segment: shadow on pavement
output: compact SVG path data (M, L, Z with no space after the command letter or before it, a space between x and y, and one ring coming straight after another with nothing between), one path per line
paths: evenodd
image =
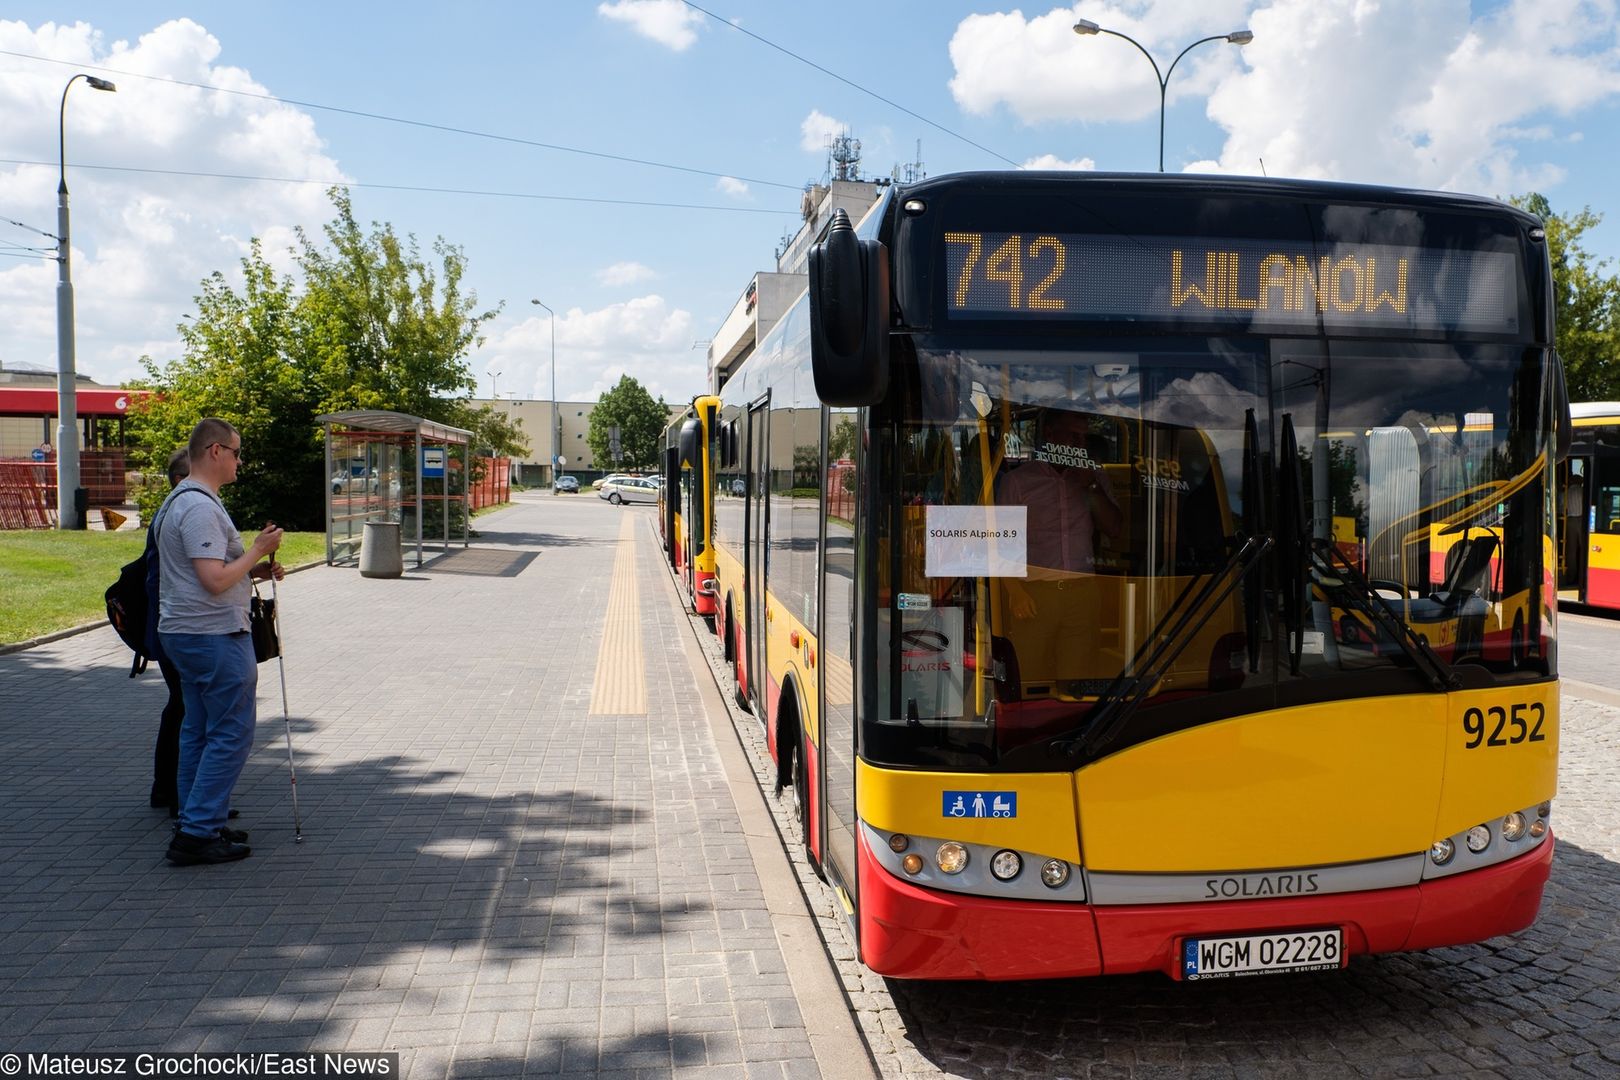
M469 1041L493 1072L596 1071L703 1063L716 1035L684 1030L663 1012L666 957L713 947L717 913L705 901L660 894L656 850L626 838L651 833L646 812L576 789L534 790L533 777L479 776L475 769L435 770L405 756L379 757L331 769L299 762L304 842L293 844L280 717L262 717L260 740L239 788L255 854L244 862L218 867L171 868L161 860L169 825L162 812L128 805L127 762L109 770L105 746L73 745L20 792L0 829L0 1025L12 1050L268 1050L352 1048L434 1054ZM621 1029L595 1035L604 1007L622 1006ZM97 787L121 792L118 807L85 802ZM547 1008L557 1025L531 1033L530 1014ZM91 810L98 827L47 824L51 816L82 822ZM14 729L0 733L0 747L25 751ZM655 993L642 1000L637 980L647 980ZM311 722L294 717L295 736ZM574 1020L580 1036L558 1028Z

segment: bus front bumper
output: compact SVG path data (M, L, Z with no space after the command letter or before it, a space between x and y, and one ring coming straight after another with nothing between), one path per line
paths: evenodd
M1423 949L1476 942L1524 929L1535 920L1553 857L1554 837L1522 857L1487 868L1406 887L1322 896L1180 904L1097 906L998 900L919 888L894 876L871 860L862 841L859 855L861 956L879 974L910 979L1014 979L1074 977L1156 971L1178 978L1181 940L1192 937L1342 926L1346 956Z

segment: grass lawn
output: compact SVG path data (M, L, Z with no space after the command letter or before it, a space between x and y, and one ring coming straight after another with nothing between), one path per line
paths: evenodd
M0 645L11 644L85 623L105 620L104 591L116 580L121 566L139 556L145 544L145 530L114 532L29 530L0 532ZM325 558L325 533L287 533L276 558L289 568ZM251 545L254 533L244 534L244 542Z

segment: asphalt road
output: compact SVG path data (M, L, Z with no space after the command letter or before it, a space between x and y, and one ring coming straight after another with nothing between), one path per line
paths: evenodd
M1620 617L1593 613L1593 608L1578 613L1562 609L1558 621L1558 661L1560 676L1620 691Z

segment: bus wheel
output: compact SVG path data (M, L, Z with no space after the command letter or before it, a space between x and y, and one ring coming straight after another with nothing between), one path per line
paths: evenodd
M734 699L739 707L745 712L753 712L743 685L740 632L733 621L732 625L732 654L735 659L733 664L734 680Z
M813 851L810 832L807 738L801 733L798 738L792 769L792 784L793 814L806 859L819 877L825 877Z
M1521 667L1526 658L1525 639L1525 629L1523 611L1515 613L1510 639L1510 663L1513 668Z

